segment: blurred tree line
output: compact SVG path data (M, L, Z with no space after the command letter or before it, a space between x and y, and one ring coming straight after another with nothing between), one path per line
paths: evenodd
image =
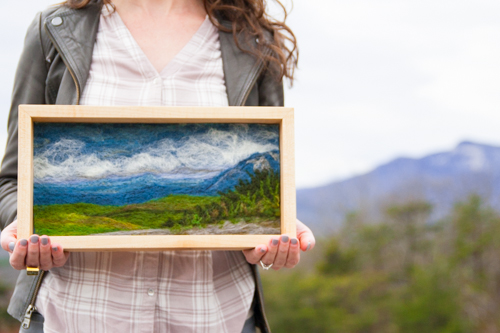
M471 196L466 202L458 203L449 217L437 223L429 224L428 220L432 207L426 202L414 202L403 205L389 207L382 222L375 223L355 214L348 216L342 230L336 235L323 241L324 250L314 269L307 271L274 272L263 275L267 312L273 332L445 332L500 332L500 215L492 209L486 206L478 196Z

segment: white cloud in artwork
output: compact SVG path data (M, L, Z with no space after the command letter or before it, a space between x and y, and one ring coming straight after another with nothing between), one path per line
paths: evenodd
M247 135L247 128L236 126L230 131L212 129L204 133L190 136L186 141L177 142L168 138L154 143L140 152L127 156L123 154L111 154L112 150L85 153L86 144L82 141L71 139L61 139L49 145L34 157L34 177L36 182L52 182L88 179L100 179L110 177L128 177L148 173L156 174L174 178L191 178L210 177L221 171L231 167L255 153L263 153L279 149L278 145L268 142L279 134L269 131L259 131L258 135Z

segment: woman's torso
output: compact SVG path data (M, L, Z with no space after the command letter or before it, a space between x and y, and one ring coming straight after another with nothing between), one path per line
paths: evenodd
M234 332L240 330L246 318L254 295L255 283L249 266L240 252L182 251L164 252L73 253L64 267L51 270L43 283L36 305L45 318L45 332L75 331L96 332L108 331L159 332ZM207 19L180 53L159 73L154 68L142 52L116 13L101 16L88 79L79 102L85 105L207 106L228 106L217 28Z

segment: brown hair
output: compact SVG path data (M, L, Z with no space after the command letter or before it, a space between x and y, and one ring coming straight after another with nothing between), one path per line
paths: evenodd
M297 67L298 57L298 51L296 38L291 30L285 23L287 16L287 10L279 0L274 0L282 9L284 13L284 17L282 21L271 18L266 12L266 5L264 0L203 0L206 11L212 23L219 29L226 32L232 32L236 44L239 49L245 52L252 54L256 57L264 61L266 65L275 73L276 79L280 80L284 77L289 79L290 84L293 84L294 71ZM78 9L86 6L93 0L66 0L65 4L72 8ZM257 46L245 48L241 45L238 38L241 34L247 45L252 45L249 39L254 39L258 41ZM224 20L231 22L231 28L222 24ZM111 4L111 0L102 0L102 4ZM270 32L272 41L266 38L267 32ZM271 52L266 51L266 48L271 50ZM217 21L221 18L221 22Z

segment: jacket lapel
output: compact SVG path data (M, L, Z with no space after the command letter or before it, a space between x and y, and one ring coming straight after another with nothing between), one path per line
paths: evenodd
M236 45L232 33L228 32L219 31L219 35L225 80L228 101L230 106L242 106L245 102L246 97L262 67L262 61L257 60L253 55L241 51Z
M68 100L72 104L78 104L80 95L82 90L85 86L88 76L92 59L92 55L97 33L100 15L100 5L96 2L83 8L78 10L62 7L49 16L45 19L44 26L52 42L65 63L71 75L76 86L76 96Z

